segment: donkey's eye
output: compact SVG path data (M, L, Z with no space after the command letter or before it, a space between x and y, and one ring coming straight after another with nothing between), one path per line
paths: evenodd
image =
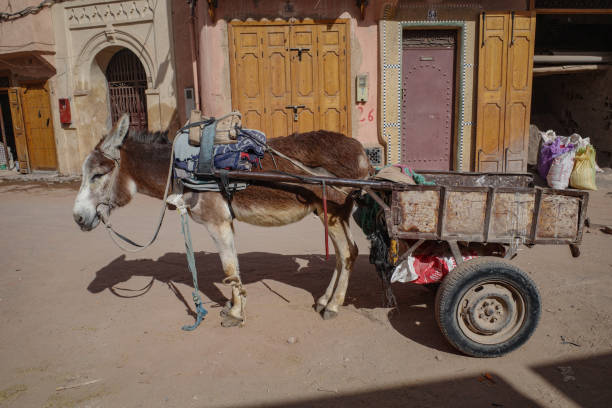
M99 179L103 176L106 175L101 173L102 174L95 174L91 177L91 181L95 181Z

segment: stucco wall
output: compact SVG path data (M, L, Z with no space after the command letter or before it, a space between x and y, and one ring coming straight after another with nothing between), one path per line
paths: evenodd
M39 51L53 53L55 44L51 16L51 11L49 7L43 7L40 11L35 14L30 14L24 17L8 21L2 21L0 24L0 55L5 54L19 52ZM0 0L0 12L7 13L13 13L18 12L30 6L38 6L41 0Z
M291 18L321 20L340 18L350 19L350 57L350 81L351 91L350 96L352 137L358 139L365 145L379 145L377 125L378 119L378 81L377 54L378 26L377 21L380 16L381 1L371 0L366 10L366 18L362 21L355 0L323 0L314 2L309 0L275 1L250 1L226 0L219 2L214 21L209 17L205 1L198 3L198 18L197 36L199 47L200 88L203 113L209 115L219 115L231 111L231 89L228 50L228 23L234 19L245 21L249 19L258 21L262 19L274 20L278 18L286 20ZM189 48L185 44L180 52L176 51L178 68L180 73L177 78L177 86L182 99L183 88L193 85ZM175 9L182 7L184 11L175 10L174 14L176 42L188 40L188 7L182 2L175 2ZM355 99L355 77L359 74L369 74L369 98L366 104L356 104ZM183 23L184 27L178 27L179 20ZM182 101L179 106L184 110ZM185 114L181 111L181 118Z
M173 46L171 8L171 1L128 0L110 1L79 0L56 4L52 7L56 45L56 64L58 72L51 80L54 91L52 99L60 172L66 174L79 174L83 159L111 125L107 83L104 73L109 60L116 51L127 48L136 55L144 67L147 78L146 100L149 130L176 130L178 126L176 103L176 89ZM62 126L59 119L58 98L69 98L72 110L72 124Z

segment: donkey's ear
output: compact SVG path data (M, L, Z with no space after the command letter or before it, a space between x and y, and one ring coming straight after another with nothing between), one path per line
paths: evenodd
M113 149L119 148L122 144L127 134L128 134L130 121L129 120L129 114L123 114L117 123L113 127L105 139L102 148L105 151L109 152Z

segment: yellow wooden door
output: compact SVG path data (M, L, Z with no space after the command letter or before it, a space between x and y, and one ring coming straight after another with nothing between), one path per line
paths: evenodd
M348 135L350 131L350 114L347 107L350 94L346 35L348 22L339 22L332 24L322 24L308 23L291 25L274 23L261 25L232 23L229 31L232 98L232 107L242 112L244 126L262 130L270 137L284 136L296 132L304 132L321 129L339 131Z
M319 75L319 97L320 127L324 129L339 132L346 134L348 130L347 86L346 32L347 24L318 25L318 55Z
M508 15L504 13L482 13L480 20L480 28L478 74L477 132L476 143L476 170L484 172L503 172L504 131L507 56L507 35Z
M483 13L480 18L480 46L478 70L478 100L477 107L476 170L486 172L525 172L527 167L527 162L532 83L532 72L535 31L535 16L527 13L501 12L499 13Z
M23 119L24 118L30 168L33 170L57 170L57 165L56 146L54 136L50 105L49 93L44 83L26 85L22 90Z
M320 129L318 110L319 76L319 64L317 58L317 27L314 25L300 25L291 27L291 55L292 91L291 105L294 117L294 121L293 132L306 132Z
M529 130L531 103L533 56L535 39L535 15L524 13L516 13L510 16L510 24L508 54L507 85L506 90L504 148L504 172L526 172L529 138Z
M20 172L27 172L29 169L29 165L27 143L21 104L21 95L20 88L10 88L8 92L10 108L11 110L11 116L16 147L17 158L19 165Z
M291 102L291 92L292 86L290 53L288 49L290 43L288 26L276 25L260 28L263 32L264 100L265 104L264 109L266 120L264 132L270 137L285 136L293 132L293 114L287 107Z
M263 65L263 31L260 27L250 26L240 26L234 28L234 55L233 68L235 72L232 89L233 93L233 100L243 116L243 126L247 128L260 129L267 129L264 110L265 104Z

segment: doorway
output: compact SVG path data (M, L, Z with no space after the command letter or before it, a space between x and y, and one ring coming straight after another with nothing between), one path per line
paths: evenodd
M453 144L455 100L456 31L452 30L404 30L402 41L402 82L401 105L401 162L413 168L424 170L450 170L452 165L452 150Z
M57 163L56 148L50 104L50 95L47 83L41 82L35 83L26 83L22 85L21 99L25 132L27 147L27 154L30 170L57 170Z
M112 123L117 123L121 116L125 113L130 114L130 133L140 132L148 130L147 110L145 90L147 89L147 84L146 73L142 64L134 53L127 49L123 49L114 54L110 60L106 70L110 100Z

